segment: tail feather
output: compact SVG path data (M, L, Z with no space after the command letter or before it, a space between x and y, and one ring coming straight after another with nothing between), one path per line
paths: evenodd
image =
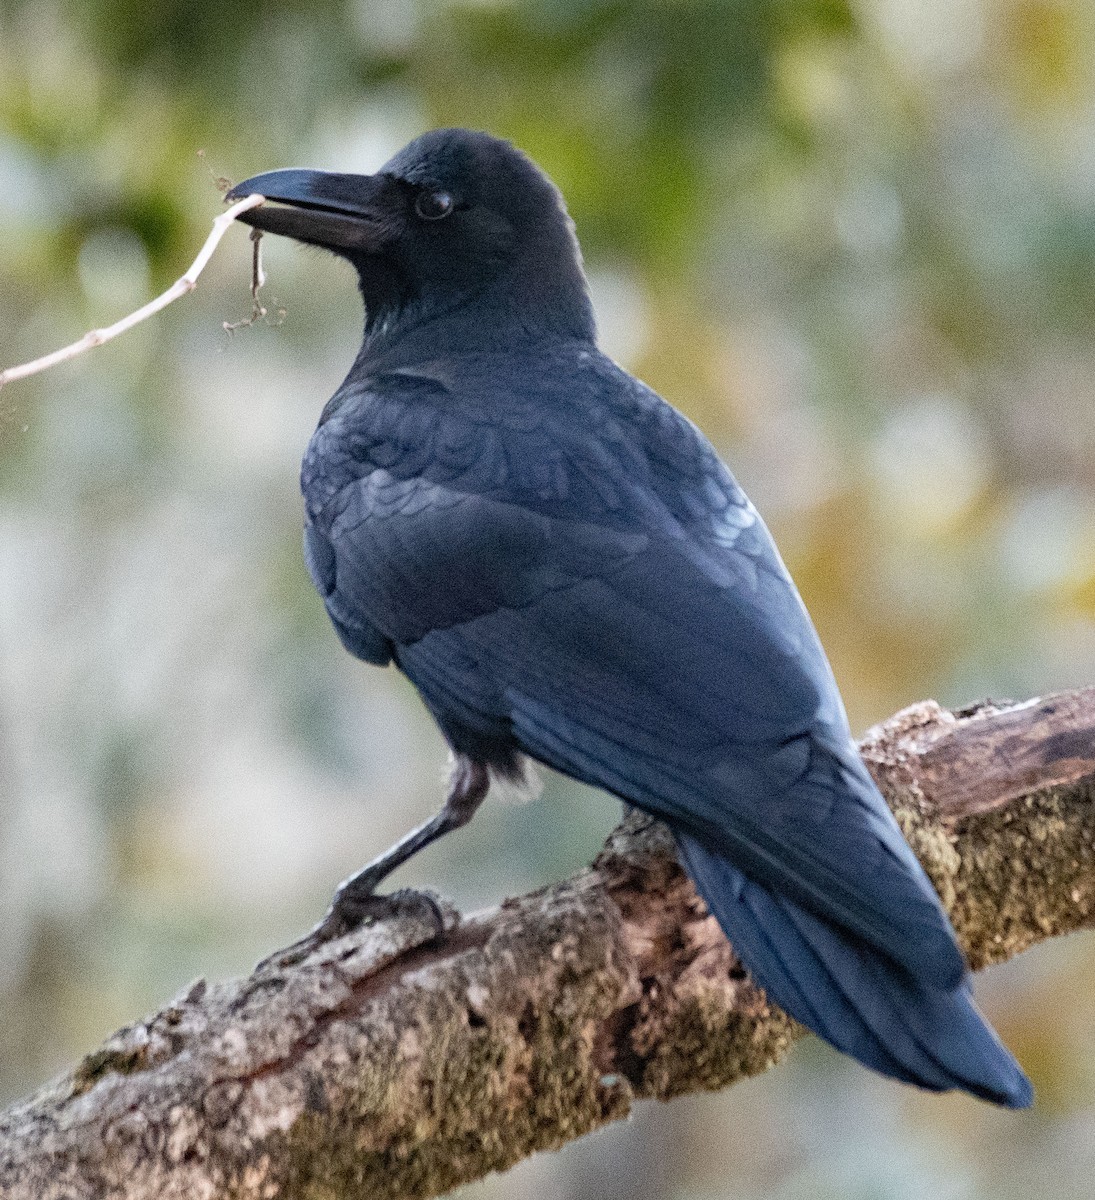
M738 920L734 927L735 948L751 970L753 962L763 963L763 970L753 971L771 998L824 1039L872 1068L904 1082L943 1091L951 1085L932 1059L920 1052L916 1044L900 1044L891 1052L890 1040L876 1032L892 1021L885 995L879 996L870 988L856 990L843 986L839 974L835 976L823 940L803 937L794 918L809 915L792 904L782 905L765 890L746 881L740 903L752 921Z
M935 1091L960 1088L989 1101L1015 1108L1028 1106L1034 1097L1028 1080L976 1008L967 982L949 991L927 987L874 949L783 897L776 896L686 834L677 836L686 869L748 969L773 1001L832 1045L882 1074Z

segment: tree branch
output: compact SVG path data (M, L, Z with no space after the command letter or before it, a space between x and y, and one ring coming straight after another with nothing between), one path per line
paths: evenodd
M430 1197L625 1116L634 1100L721 1087L778 1063L803 1030L769 1004L748 979L677 865L663 827L634 816L614 833L594 865L569 881L461 920L449 909L443 936L418 907L330 945L297 966L208 987L201 981L159 1013L114 1035L69 1074L0 1116L0 1195L6 1200L253 1198ZM1095 687L1018 705L991 705L950 714L930 701L905 710L868 734L860 748L907 836L939 888L974 968L1008 958L1039 940L1095 925Z

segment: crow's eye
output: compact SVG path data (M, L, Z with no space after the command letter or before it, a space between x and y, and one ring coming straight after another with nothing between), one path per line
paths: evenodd
M442 191L423 192L418 195L415 201L415 212L423 220L438 220L450 214L454 207L454 201L451 195Z

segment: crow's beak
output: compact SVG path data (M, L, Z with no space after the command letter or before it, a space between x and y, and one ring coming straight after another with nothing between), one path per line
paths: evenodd
M267 204L240 214L238 219L260 230L339 251L375 253L399 235L404 205L398 182L388 175L363 176L294 169L263 173L242 182L231 189L224 198L227 204L257 193L267 197Z

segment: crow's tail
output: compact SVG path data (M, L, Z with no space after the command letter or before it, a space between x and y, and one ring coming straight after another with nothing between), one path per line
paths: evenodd
M686 869L747 968L773 1001L835 1047L885 1075L934 1091L961 1088L983 1099L1014 1108L1028 1107L1034 1097L1029 1081L976 1008L967 981L949 992L927 987L872 948L788 900L772 894L687 835L676 836Z

